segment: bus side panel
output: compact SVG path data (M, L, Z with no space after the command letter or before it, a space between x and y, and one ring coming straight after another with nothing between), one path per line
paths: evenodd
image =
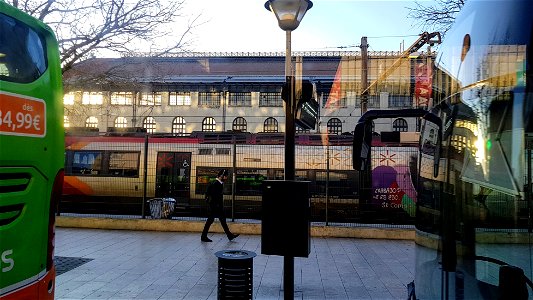
M24 34L0 43L3 47L4 58L1 62L7 71L0 80L0 101L4 119L9 110L11 114L11 123L4 124L0 131L0 235L0 298L25 299L54 299L53 232L55 209L50 207L54 181L63 168L64 139L61 71L60 67L58 45L54 35L46 25L19 11L4 2L0 2L0 17L9 20L3 24L16 24L18 30ZM17 80L17 72L30 73L32 69L19 69L37 60L47 67L37 74ZM15 69L8 64L24 55L31 56Z

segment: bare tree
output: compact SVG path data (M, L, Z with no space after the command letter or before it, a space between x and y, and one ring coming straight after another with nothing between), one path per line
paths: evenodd
M189 18L182 13L185 0L83 0L10 0L12 5L47 23L55 32L59 43L62 68L63 73L72 68L73 64L106 51L118 54L122 56L127 56L142 52L152 56L163 55L184 50L189 46L188 36L192 29L198 25L199 16ZM182 29L175 28L177 19L186 19Z
M431 1L414 1L414 7L406 7L409 11L408 17L414 20L414 22L425 30L430 32L439 31L443 37L453 24L453 23L457 14L463 7L467 0L435 0Z

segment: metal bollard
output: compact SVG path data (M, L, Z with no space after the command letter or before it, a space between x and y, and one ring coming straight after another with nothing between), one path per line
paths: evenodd
M215 253L218 258L218 299L252 299L253 295L253 259L257 254L253 252L244 250L223 250Z

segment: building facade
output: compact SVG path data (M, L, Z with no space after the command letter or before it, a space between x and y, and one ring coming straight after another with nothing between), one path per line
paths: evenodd
M285 114L281 92L285 81L284 66L285 58L284 53L194 53L171 57L93 58L78 64L64 74L65 90L65 127L95 127L102 133L116 128L141 127L152 133L187 135L195 131L239 131L255 133L266 132L284 132ZM296 77L312 82L314 89L313 97L319 104L317 126L311 130L296 129L304 132L341 134L351 133L363 111L362 107L363 95L367 102L367 109L397 109L427 106L431 98L431 57L422 56L415 59L405 57L399 52L370 52L365 62L359 52L305 52L292 54ZM398 118L376 120L375 131L417 131L417 120ZM429 94L424 85L429 85Z

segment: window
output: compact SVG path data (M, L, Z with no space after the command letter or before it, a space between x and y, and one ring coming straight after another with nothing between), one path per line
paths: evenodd
M233 93L229 93L229 98L228 105L231 106L243 106L247 107L251 106L251 94L250 92L244 93L246 92L237 92Z
M246 132L247 130L247 124L246 120L242 117L236 117L233 122L232 129L233 131L237 131Z
M137 177L139 170L139 162L140 152L122 152L114 151L109 153L109 165L106 174L114 176L125 177Z
M103 103L103 93L101 92L83 92L82 97L82 104L87 105L102 105Z
M140 100L139 105L144 106L160 106L162 100L161 93L158 93L155 92L151 93L141 93L141 97Z
M63 104L66 105L73 105L74 103L76 93L75 92L71 92L66 94L65 94L63 98Z
M0 80L21 83L28 83L37 79L44 73L47 68L47 60L45 39L27 25L17 20L2 13L0 16L0 45L2 54L0 57Z
M131 92L114 92L112 93L111 94L111 105L131 105L133 104L134 94Z
M202 124L202 131L207 132L212 132L216 131L216 122L214 118L210 117L207 117L203 119Z
M69 118L68 116L64 116L64 126L65 128L70 127L70 123Z
M236 180L235 195L261 195L262 191L263 181L268 179L268 169L244 168L238 168L236 176Z
M368 102L367 107L370 108L380 108L380 96L378 95L369 95L368 98Z
M282 107L283 105L283 101L281 97L281 93L279 92L261 92L260 95L259 102L259 106L272 107Z
M275 118L271 117L270 117L266 119L264 123L264 132L278 132L278 122Z
M215 154L218 155L230 155L231 152L229 148L215 148Z
M198 150L198 154L201 155L212 155L213 153L213 148L199 148Z
M196 176L195 191L194 189L195 194L204 195L210 182L216 180L216 174L225 167L196 167ZM231 194L232 190L231 184L223 184L223 193L227 195ZM232 178L232 172L230 168L229 170L230 174L229 174L228 178ZM228 169L227 167L224 168Z
M408 126L406 120L401 118L397 118L393 123L393 131L406 132L408 131Z
M114 122L114 127L119 128L126 128L128 124L127 119L124 117L117 117Z
M73 151L67 150L66 154L65 175L84 176L132 177L139 177L139 172L140 152L121 151L89 150Z
M98 128L98 118L92 116L87 118L85 123L85 127Z
M190 106L191 104L191 97L189 92L170 92L169 95L169 105L174 106Z
M175 134L180 135L185 134L186 130L185 132L186 123L184 118L182 117L175 117L172 123L172 133Z
M100 175L102 168L103 155L103 151L69 151L67 154L67 166L66 175Z
M342 132L342 122L340 119L336 118L331 118L327 123L327 132L330 134L341 134Z
M0 76L5 76L5 77L9 76L10 73L9 72L5 63L0 63Z
M146 129L148 133L154 133L156 130L156 123L154 118L150 116L148 117L147 117L143 120L143 124L142 126Z
M406 95L389 95L389 100L388 98L389 103L389 107L397 107L401 108L410 107L412 106L412 101L410 96Z
M216 92L200 92L198 96L198 106L215 107L220 107L220 93Z

